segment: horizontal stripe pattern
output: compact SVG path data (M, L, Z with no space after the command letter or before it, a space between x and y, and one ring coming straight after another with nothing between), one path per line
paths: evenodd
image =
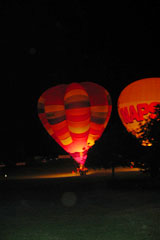
M68 123L68 127L72 137L74 143L75 142L77 141L77 149L79 152L83 152L86 147L86 140L88 136L88 131L90 127L90 105L89 98L87 93L80 84L76 83L74 83L69 85L66 91L66 93L64 97L64 102L66 114L66 118Z
M66 111L68 109L77 109L87 107L91 106L90 105L89 100L88 102L86 101L78 101L80 102L76 101L78 102L66 103L65 102L65 107Z
M91 116L91 122L95 122L97 124L104 124L105 121L107 119L103 117L98 116L100 117L96 116Z
M70 99L70 97L80 96L83 97L81 96L85 97L84 96L88 97L88 95L86 91L81 87L80 88L80 84L76 83L71 83L73 84L68 85L68 89L65 93L64 100L65 101L68 99Z
M45 112L44 107L45 109L44 102L44 98L42 97L40 97L38 103L38 114L41 114Z
M49 89L43 93L39 100L39 103L43 102L42 101L41 99L43 99L45 115L45 117L47 121L48 126L42 122L44 126L50 135L63 147L67 145L72 143L72 139L69 131L66 119L64 104L64 96L66 89L66 85L60 85L56 87L54 87ZM38 104L38 109L40 109L41 105L41 104ZM47 127L50 126L50 128Z
M65 120L66 118L64 114L63 116L62 116L55 118L49 118L46 116L48 120L48 122L52 125L59 123Z
M86 160L87 156L87 152L90 147L94 145L95 141L99 139L107 125L111 112L111 100L108 92L102 87L94 83L88 82L84 82L82 83L74 83L67 85L60 85L56 87L51 88L45 91L39 99L38 104L38 114L41 121L43 125L49 134L80 164L84 164Z
M42 97L40 97L38 103L38 114L41 121L44 127L51 136L54 135L54 131L51 127L47 120L45 110L45 99Z
M88 146L90 147L94 145L96 140L97 141L100 138L104 130L107 125L108 121L110 117L111 111L111 99L109 93L102 87L94 83L90 83L92 84L85 82L87 83L83 83L84 88L86 89L90 99L91 111L91 116L90 129L87 141Z
M62 105L55 104L53 105L45 105L45 111L46 113L54 111L52 112L59 112L64 111L64 106L62 101Z

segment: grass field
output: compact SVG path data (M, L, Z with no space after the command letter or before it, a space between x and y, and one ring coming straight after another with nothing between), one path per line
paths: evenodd
M4 181L0 183L0 235L2 240L78 240L82 239L95 240L159 240L160 238L160 184L156 182L152 182L148 177L140 175L136 176L132 175L118 176L113 179L111 177L99 176L90 176L69 178L49 179L15 180Z

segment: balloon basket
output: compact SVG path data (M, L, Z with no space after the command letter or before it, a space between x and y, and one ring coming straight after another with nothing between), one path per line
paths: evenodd
M80 168L77 168L77 173L81 176L85 176L87 174L88 170L88 168L87 168L83 166L84 167L80 166Z

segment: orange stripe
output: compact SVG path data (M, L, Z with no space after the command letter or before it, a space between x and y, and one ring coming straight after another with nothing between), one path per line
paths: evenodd
M91 112L108 112L108 105L104 105L102 106L91 106Z
M73 90L72 90L66 93L64 97L64 100L68 100L66 99L68 98L75 95L83 95L88 96L88 94L82 89L75 89Z
M90 128L96 130L100 130L104 128L104 124L98 124L91 122L90 124Z
M47 130L50 135L53 135L54 133L53 129L49 127L46 127Z
M55 131L57 130L57 131L66 126L67 125L67 121L65 119L64 121L57 124L53 125L52 126Z
M68 121L68 126L75 127L81 127L79 128L83 127L82 128L89 124L90 120L90 118L86 119L88 120L76 122Z
M60 135L57 137L61 140L67 139L66 138L70 137L70 135L69 131L65 133L66 134Z
M44 103L45 100L41 95L38 101L38 103Z
M64 111L64 105L48 105L46 106L45 107L45 112L48 113L48 112L52 112L55 111L53 112L60 111Z

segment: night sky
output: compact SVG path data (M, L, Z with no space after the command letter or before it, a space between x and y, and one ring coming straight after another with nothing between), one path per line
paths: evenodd
M1 123L0 128L2 153L20 151L24 148L27 155L32 155L45 154L52 152L56 154L64 152L49 136L45 131L38 118L37 111L37 101L41 94L47 89L58 84L75 82L90 81L98 83L107 89L111 95L113 107L112 114L108 127L109 128L116 122L121 125L117 112L117 101L120 93L125 86L134 81L143 78L160 76L160 51L159 26L160 22L159 18L160 6L159 1L143 1L143 3L136 3L136 1L113 1L106 4L75 0L69 1L24 1L23 2L17 0L12 3L5 1L0 2L1 16L1 56L2 60L1 67Z

